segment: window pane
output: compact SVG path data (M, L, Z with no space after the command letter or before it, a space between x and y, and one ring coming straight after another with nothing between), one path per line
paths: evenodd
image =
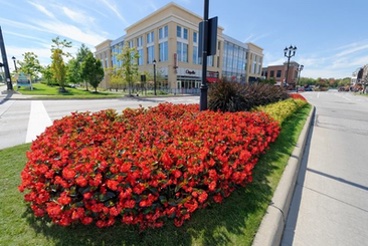
M177 37L181 37L181 27L179 26L177 26Z
M183 44L183 62L188 62L188 44Z
M168 37L168 27L167 24L164 28L164 37Z
M184 39L188 39L188 29L184 28L183 27L184 32L183 35L184 33L183 37Z

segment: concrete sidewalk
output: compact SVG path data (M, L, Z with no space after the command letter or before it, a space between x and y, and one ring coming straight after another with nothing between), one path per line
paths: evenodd
M0 83L0 105L4 103L5 101L10 100L17 100L26 99L30 99L33 97L28 95L23 95L19 93L13 88L15 90L11 91L8 91L7 89L7 85L3 83Z

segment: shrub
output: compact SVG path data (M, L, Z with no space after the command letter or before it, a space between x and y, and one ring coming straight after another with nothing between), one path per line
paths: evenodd
M78 223L87 224L95 223L99 227L112 226L117 219L126 224L137 224L143 229L147 227L160 227L168 220L174 220L175 226L181 226L197 209L205 207L212 202L220 202L239 186L243 186L252 181L252 170L259 156L278 135L280 126L263 112L222 113L209 111L199 112L198 105L183 105L161 104L159 106L147 109L127 109L119 116L113 109L94 113L76 113L58 120L34 141L27 155L28 161L21 174L22 182L18 190L28 192L25 196L36 216L50 218L54 223L65 226Z
M298 93L294 93L290 94L290 97L294 99L299 99L304 101L308 101L305 99L305 97Z
M305 106L308 103L304 100L298 99L293 99L291 98L280 102L271 104L264 106L260 106L255 108L254 111L260 111L265 113L269 115L277 121L281 126L285 119L286 119L299 109ZM291 95L295 95L297 94L293 94Z
M229 82L224 80L217 83L212 84L209 93L208 108L213 111L230 112L247 111L257 106L265 105L289 98L288 93L281 87L263 83L259 84L242 84L235 82Z

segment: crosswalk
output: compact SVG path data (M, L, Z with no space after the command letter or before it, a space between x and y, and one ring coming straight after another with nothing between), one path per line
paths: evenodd
M43 101L31 101L31 107L28 125L26 139L26 143L32 142L32 141L36 139L38 135L45 131L46 127L52 125L52 122L42 102Z

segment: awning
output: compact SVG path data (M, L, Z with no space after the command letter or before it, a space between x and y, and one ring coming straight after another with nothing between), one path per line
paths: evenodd
M218 78L212 77L208 77L207 80L208 83L213 83L218 82Z

